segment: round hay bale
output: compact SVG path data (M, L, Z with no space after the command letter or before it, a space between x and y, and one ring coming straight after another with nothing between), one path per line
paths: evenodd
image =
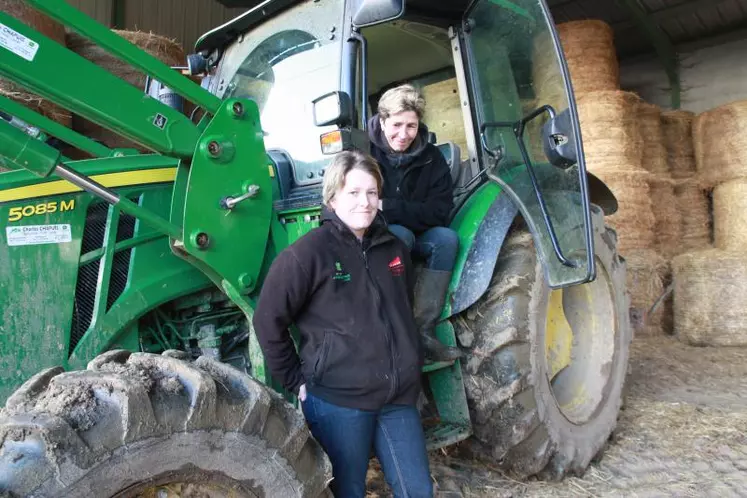
M689 111L675 110L661 112L661 120L663 139L667 154L668 165L671 176L676 179L693 177L696 173L695 156L692 135L692 124L695 114Z
M668 174L667 153L664 143L663 132L661 122L661 109L655 105L640 101L637 108L638 114L638 125L643 145L642 167L648 171L655 174Z
M713 211L714 243L715 247L725 250L744 251L747 246L747 179L737 179L716 186L713 191Z
M105 50L84 37L71 31L67 36L67 45L71 50L139 89L144 90L146 75L128 64L115 57ZM173 40L150 33L135 31L112 30L116 33L148 53L170 66L183 65L185 60L185 54L181 46ZM142 149L128 140L98 125L75 115L73 122L73 128L77 131L112 148L135 148Z
M674 286L674 332L680 340L688 344L700 346L747 346L747 294L744 290L744 282L747 282L747 261L742 252L732 252L715 249L690 252L679 255L672 261Z
M675 182L667 175L652 175L649 180L650 195L655 221L654 229L655 235L655 249L666 258L670 258L678 253L682 237L682 216L677 207L677 202L675 192Z
M674 188L677 204L677 209L680 213L682 218L682 240L678 250L679 253L707 248L711 247L711 220L707 193L698 179L694 178L675 181Z
M638 249L652 249L655 245L655 236L654 232L655 220L652 208L649 184L650 174L644 171L619 171L613 172L603 171L596 174L611 190L615 195L618 201L618 211L605 219L608 224L617 230L618 236L618 247L623 257L630 251Z
M64 26L32 8L24 0L0 0L0 10L39 32L45 36L63 45L65 44L65 33ZM71 126L71 113L65 109L35 94L28 92L20 86L4 78L0 78L0 95L15 101L67 127Z
M658 306L654 313L648 314L651 308L663 294L665 289L665 281L668 277L669 271L669 266L666 260L654 250L648 249L637 249L629 252L624 255L627 267L626 277L627 281L627 288L630 295L630 306L631 324L634 328L634 334L648 336L665 334L665 315L667 311L666 307Z
M123 62L86 38L71 31L66 37L67 45L71 50L140 89L144 88L146 75L128 64ZM181 45L174 40L150 33L136 31L112 30L117 34L168 65L172 66L185 64L185 53Z
M606 23L599 20L583 20L563 23L556 26L571 77L574 92L577 97L585 93L619 89L619 66L616 55L613 29ZM550 51L548 55L554 53Z
M65 29L63 25L45 15L33 8L29 6L25 0L0 0L0 11L5 13L22 22L47 37L63 45L65 42Z
M576 99L584 150L588 170L595 173L603 171L643 171L641 164L643 156L643 143L637 122L637 109L641 99L634 93L618 91L605 91L585 94Z
M707 186L711 187L724 182L739 178L747 177L747 100L743 100L724 105L699 114L693 121L693 135L696 163L697 169Z

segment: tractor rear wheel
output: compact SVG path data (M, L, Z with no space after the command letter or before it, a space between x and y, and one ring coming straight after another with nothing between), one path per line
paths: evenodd
M520 477L536 475L542 478L559 479L569 473L580 474L603 449L617 422L626 374L631 333L628 314L628 298L625 291L625 263L617 254L615 231L604 227L602 211L592 206L597 272L596 281L560 290L551 290L547 285L530 234L523 228L515 229L502 248L490 287L480 300L454 320L455 329L463 347L470 347L468 357L462 362L467 396L472 418L474 437L465 442L469 452L479 458L488 459Z
M300 413L277 394L232 367L204 357L188 363L169 353L158 355L111 350L90 362L87 370L67 373L56 367L37 374L12 395L0 415L0 495L23 496L81 497L85 496L154 498L291 496L306 497L324 496L332 473L329 461L316 441L311 438Z

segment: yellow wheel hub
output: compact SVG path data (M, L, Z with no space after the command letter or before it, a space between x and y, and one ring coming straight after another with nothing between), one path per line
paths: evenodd
M547 313L545 340L545 351L548 369L548 375L551 381L562 370L570 365L573 340L573 331L563 309L563 290L553 290L550 295Z

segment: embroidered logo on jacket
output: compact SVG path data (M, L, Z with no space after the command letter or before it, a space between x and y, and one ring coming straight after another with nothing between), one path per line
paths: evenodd
M351 278L350 274L344 271L339 261L335 261L335 272L332 279L346 282L350 282Z
M388 265L389 269L393 276L399 276L403 275L405 270L405 266L400 257L396 256Z

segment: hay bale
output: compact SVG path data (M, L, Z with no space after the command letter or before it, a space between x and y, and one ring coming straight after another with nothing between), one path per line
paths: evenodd
M641 249L652 249L655 245L655 237L654 230L655 222L650 195L649 180L651 175L644 171L622 171L614 172L602 171L596 175L607 184L618 200L618 211L605 219L608 224L617 230L618 236L618 247L623 257L632 250Z
M743 100L724 105L699 114L693 121L693 136L697 170L708 187L734 179L747 177L747 100Z
M682 216L677 207L677 202L675 192L675 182L667 175L652 175L649 180L650 195L655 222L654 228L655 236L655 249L666 258L670 258L679 252L682 235Z
M614 91L588 93L579 97L577 103L585 156L588 170L594 173L605 171L642 171L643 143L637 123L637 111L640 100L638 96L630 92Z
M747 246L747 179L737 179L716 186L713 191L713 213L714 243L715 247L725 250L744 251Z
M143 91L146 80L146 75L128 64L115 57L105 50L84 37L70 31L66 38L68 47L76 53ZM185 60L185 54L181 46L176 41L150 33L135 31L112 30L116 33L148 53L170 66L183 65ZM98 125L84 119L79 116L74 116L73 123L73 128L77 131L112 148L140 148L128 140Z
M45 36L63 45L65 44L65 33L64 26L27 5L24 0L0 0L0 10L39 32ZM65 126L71 126L71 113L65 109L35 94L29 92L20 86L4 78L0 78L0 95L15 101Z
M669 273L669 266L666 260L654 250L648 249L637 249L624 254L627 268L626 278L628 291L630 295L630 315L635 334L647 336L660 335L667 332L665 324L671 323L671 318L666 319L667 308L659 305L653 314L648 314L651 308L663 294L665 289L665 283Z
M619 66L616 55L613 30L607 23L597 20L582 20L562 23L557 26L558 33L565 56L576 96L591 92L614 90L619 89Z
M680 340L691 345L706 346L747 346L747 294L744 290L744 282L747 282L747 260L741 252L730 252L717 249L683 253L673 259L674 299L674 332Z
M589 92L619 90L619 67L614 46L612 29L605 22L592 20L563 23L557 26L560 40L565 56L572 84L576 97ZM548 103L554 106L567 106L567 97L564 83L558 72L558 65L552 39L548 32L542 32L533 40L533 82L536 94L543 103Z
M637 108L638 116L638 125L643 145L642 167L648 171L657 175L668 174L667 155L666 149L664 143L663 132L661 122L661 109L655 105L640 101Z
M696 250L705 249L711 247L711 221L708 196L706 191L698 179L696 176L692 179L676 180L674 186L675 195L677 203L677 209L680 213L682 218L682 240L678 250L679 253Z
M692 135L692 125L695 114L688 111L673 110L661 112L661 122L663 139L667 154L667 161L670 174L674 179L689 178L696 174L695 156Z

